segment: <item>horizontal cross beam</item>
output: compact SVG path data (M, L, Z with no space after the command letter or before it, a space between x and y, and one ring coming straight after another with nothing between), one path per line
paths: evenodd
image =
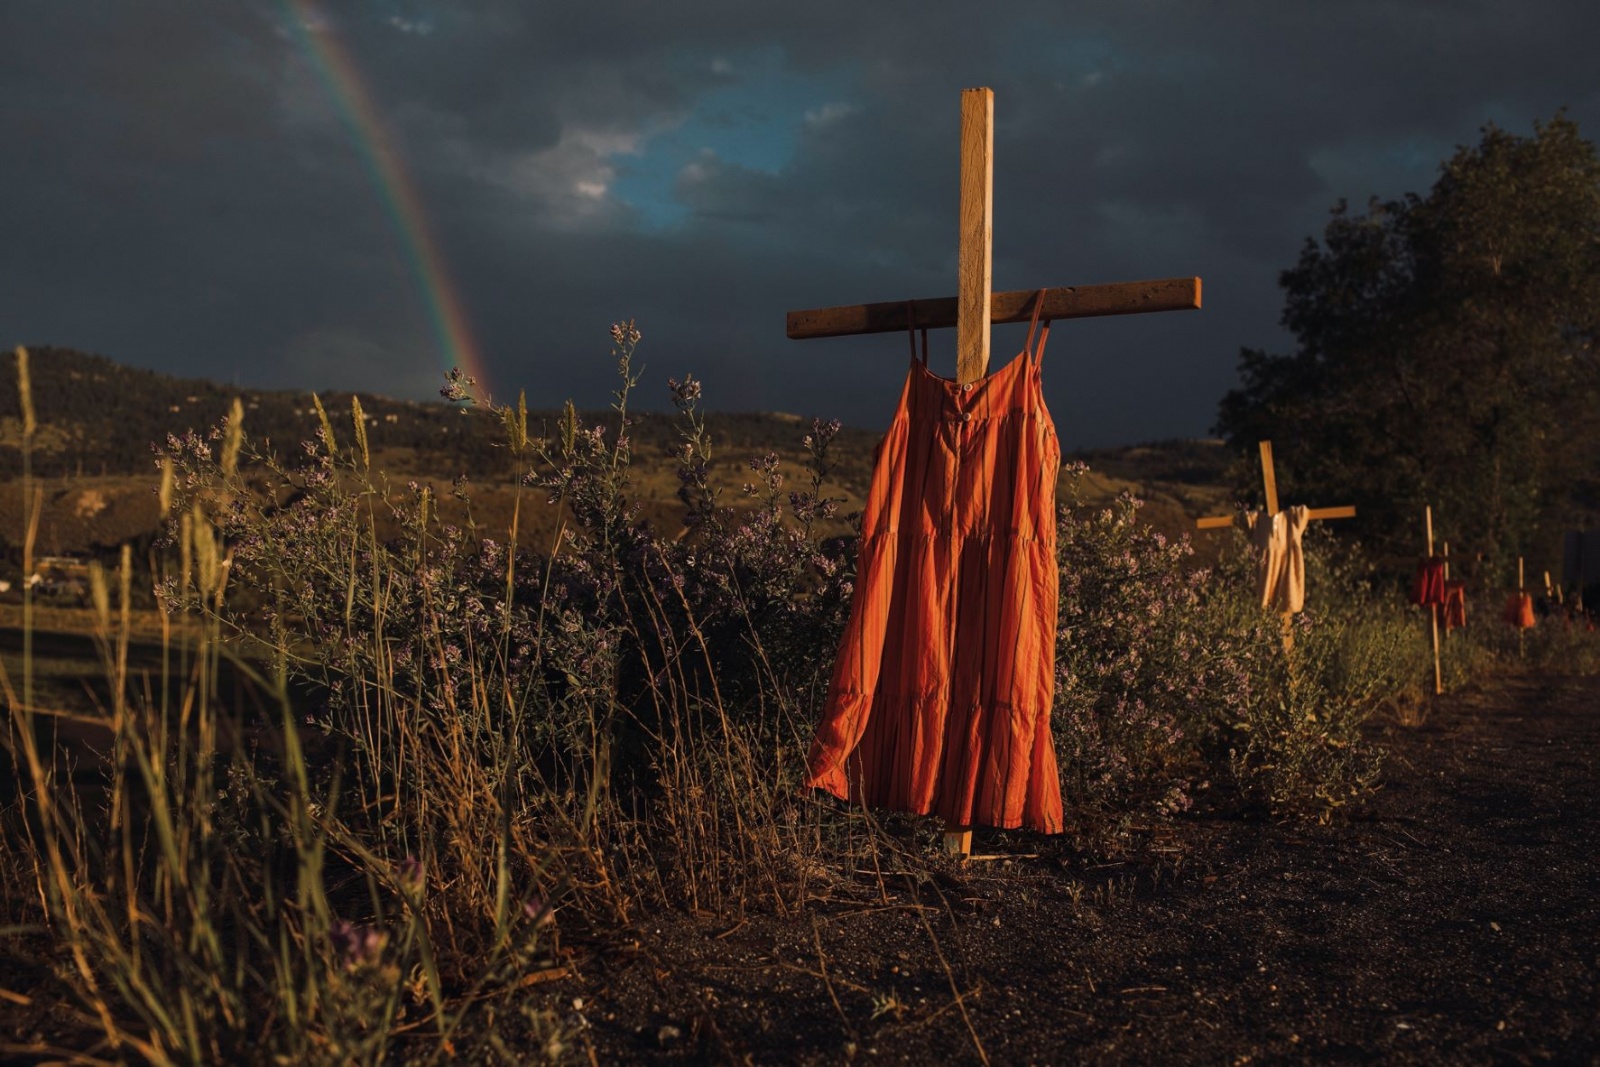
M1331 507L1309 509L1309 520L1325 520L1351 518L1356 516L1355 506L1335 506ZM1197 520L1197 528L1202 530L1229 527L1236 523L1237 517L1232 515L1203 517Z
M791 339L805 339L956 327L958 298L946 297L793 311L787 313L787 336ZM1201 307L1201 278L1187 277L1144 281L1046 289L1041 318L1055 320L1197 309ZM1029 321L1038 289L992 293L990 321L994 324Z

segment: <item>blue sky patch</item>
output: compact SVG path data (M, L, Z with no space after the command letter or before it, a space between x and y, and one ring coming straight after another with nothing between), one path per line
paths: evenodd
M615 156L617 176L611 190L618 199L638 211L647 224L655 228L671 227L687 217L687 209L673 194L682 168L711 154L724 163L776 175L791 162L809 115L831 114L848 101L855 79L842 69L821 74L797 72L790 68L781 45L734 54L697 58L696 62L710 68L721 83L695 101L689 112L648 135L637 154Z

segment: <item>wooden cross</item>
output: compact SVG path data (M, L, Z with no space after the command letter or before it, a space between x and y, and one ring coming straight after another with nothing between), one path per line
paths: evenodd
M957 332L957 382L964 385L985 376L989 364L991 324L1029 321L1038 299L1041 318L1053 320L1197 309L1201 306L1201 278L1192 277L1102 285L992 292L993 138L994 96L990 88L963 89L961 103L959 235L957 296L793 311L787 313L787 335L791 340L955 327ZM946 827L945 848L964 857L970 856L971 827Z
M1271 443L1268 439L1259 442L1266 504L1266 516L1269 520L1280 511ZM1356 517L1355 506L1334 506L1308 509L1308 519L1313 520L1332 520ZM1233 526L1238 516L1231 515L1202 517L1197 520L1197 528L1203 530ZM1292 647L1292 613L1286 612L1281 615L1285 649Z

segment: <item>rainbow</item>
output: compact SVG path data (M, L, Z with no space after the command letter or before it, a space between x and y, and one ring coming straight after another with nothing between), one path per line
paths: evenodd
M447 271L445 260L432 233L417 190L362 81L352 54L335 36L332 26L312 0L286 0L290 31L301 44L326 87L367 166L376 189L399 234L432 323L446 371L457 367L477 380L483 392L489 388L485 361L468 323L461 298Z

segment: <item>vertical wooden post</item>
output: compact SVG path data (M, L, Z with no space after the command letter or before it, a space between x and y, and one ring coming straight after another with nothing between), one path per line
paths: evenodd
M964 89L961 96L960 181L957 312L957 382L965 385L986 375L990 356L993 214L993 132L994 94L990 88ZM966 858L971 852L971 827L946 825L943 839L946 851Z
M1277 491L1271 441L1262 439L1259 444L1265 495L1266 510L1265 517L1269 522L1273 521L1279 510L1279 500ZM1284 612L1281 617L1282 642L1286 653L1293 649L1292 613Z
M1520 613L1521 609L1520 598L1525 591L1524 557L1518 556L1518 583L1517 587L1519 599L1518 610L1518 634L1519 660L1525 659L1525 631L1520 624Z
M1441 547L1443 562L1443 577L1447 583L1450 578L1450 546L1448 541L1441 541ZM1450 630L1447 622L1444 638L1448 642Z
M1438 605L1434 604L1430 606L1431 622L1431 635L1434 664L1435 686L1436 695L1442 694L1442 675L1440 657ZM1430 560L1434 553L1434 541L1431 511L1431 505L1425 505L1426 541L1427 555Z
M993 152L994 93L990 88L963 89L961 102L959 238L958 257L957 381L965 385L986 375L989 362L992 278Z
M1259 444L1265 491L1266 514L1269 519L1279 512L1279 502L1275 478L1275 471L1270 440L1261 440Z

